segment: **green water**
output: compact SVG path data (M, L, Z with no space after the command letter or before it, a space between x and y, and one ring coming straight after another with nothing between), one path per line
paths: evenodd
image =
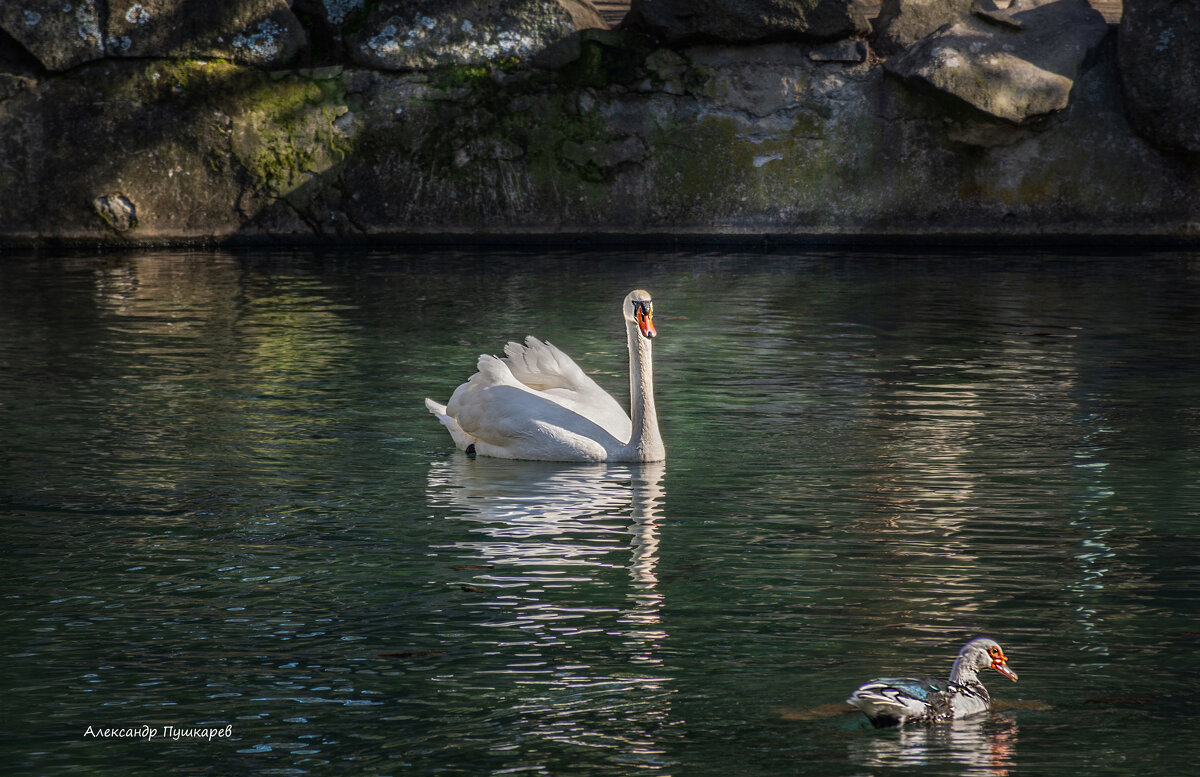
M0 762L7 774L1098 775L1190 774L1200 755L1200 260L1180 253L1124 256L638 253L141 254L95 257L0 257L0 507L4 524ZM531 333L555 342L624 403L629 388L619 300L635 286L655 294L655 386L668 459L663 465L568 465L471 459L458 452L421 400L446 399L481 354ZM860 683L879 674L945 675L960 643L980 633L999 639L1021 681L984 676L999 709L962 724L875 731L840 703ZM158 728L157 738L88 736L88 728ZM165 726L229 730L213 740L167 737Z

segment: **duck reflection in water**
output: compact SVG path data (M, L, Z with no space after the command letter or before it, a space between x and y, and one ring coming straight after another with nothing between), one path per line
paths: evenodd
M1005 715L991 715L926 725L906 726L887 730L879 735L855 741L850 746L850 761L869 768L926 767L952 762L966 766L959 774L972 777L1007 777L1014 765L1018 727L1016 720Z
M536 735L583 745L617 748L633 761L661 767L663 750L653 733L669 725L669 689L661 676L662 598L657 573L659 546L658 522L663 498L664 463L578 465L455 456L430 464L427 501L449 521L463 524L454 542L435 547L440 554L454 556L453 569L463 576L451 581L473 595L462 603L462 614L496 636L477 644L490 684L501 675L529 692L524 701L507 700ZM615 697L623 698L619 720L597 712L612 707ZM625 667L613 673L612 659Z

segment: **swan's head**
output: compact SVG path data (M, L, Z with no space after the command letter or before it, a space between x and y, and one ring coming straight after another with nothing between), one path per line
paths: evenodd
M626 297L623 304L623 312L626 320L637 324L642 337L653 339L657 334L652 320L653 307L650 293L641 289L630 292Z

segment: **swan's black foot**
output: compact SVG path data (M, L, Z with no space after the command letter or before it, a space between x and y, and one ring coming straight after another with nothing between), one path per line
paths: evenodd
M465 449L465 453L470 456L476 456L476 449L474 444L469 444Z

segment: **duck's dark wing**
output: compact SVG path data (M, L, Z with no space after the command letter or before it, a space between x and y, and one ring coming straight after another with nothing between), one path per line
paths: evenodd
M941 715L946 703L945 683L931 679L886 677L875 679L859 687L847 701L862 710L876 727L898 725L910 720L927 719Z
M868 688L877 693L889 695L895 694L905 696L923 702L930 701L932 695L942 693L948 689L948 683L928 678L914 678L882 677L873 680L863 686L860 690Z

